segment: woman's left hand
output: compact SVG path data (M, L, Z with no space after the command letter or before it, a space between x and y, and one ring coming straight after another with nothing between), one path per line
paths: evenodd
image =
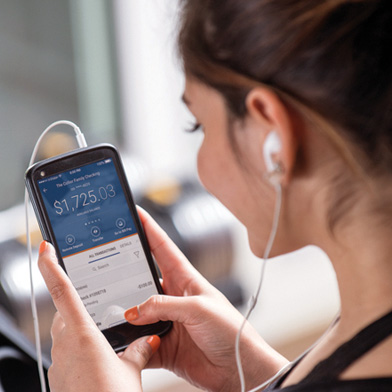
M159 340L158 336L141 338L134 342L122 353L117 355L107 341L94 322L84 306L76 290L63 270L58 264L54 249L49 243L44 242L41 245L38 263L41 272L58 312L55 315L51 331L53 343L52 348L52 365L49 370L49 380L51 392L64 391L103 392L112 391L141 391L141 371L159 346Z

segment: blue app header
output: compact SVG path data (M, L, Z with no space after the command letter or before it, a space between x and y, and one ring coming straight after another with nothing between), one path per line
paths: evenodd
M48 177L38 181L38 185L42 195L62 257L66 257L79 252L117 240L136 233L135 224L130 213L126 199L112 159L105 159Z

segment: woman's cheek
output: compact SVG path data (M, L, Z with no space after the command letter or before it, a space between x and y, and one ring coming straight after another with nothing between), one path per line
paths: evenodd
M222 182L224 174L222 173L220 160L219 153L215 148L211 148L211 144L206 143L204 142L201 146L198 152L197 159L197 167L199 178L202 184L207 191L216 197L220 200L220 195L222 186Z
M209 187L208 186L208 169L207 165L208 165L206 157L204 144L202 144L199 149L197 157L197 169L199 178L203 186L209 191L210 191Z

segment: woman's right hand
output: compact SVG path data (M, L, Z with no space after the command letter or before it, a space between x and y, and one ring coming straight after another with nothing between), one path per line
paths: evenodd
M151 359L147 367L165 367L195 385L213 391L224 391L239 390L239 380L235 357L235 338L244 317L236 310L222 294L205 280L189 262L167 235L145 211L138 209L153 254L160 268L162 275L162 285L166 295L155 295L137 307L129 309L125 314L128 321L136 325L140 325L169 320L173 321L173 329L162 340L159 350ZM242 334L240 350L246 381L247 388L255 387L276 373L287 361L265 343L255 330L248 323Z

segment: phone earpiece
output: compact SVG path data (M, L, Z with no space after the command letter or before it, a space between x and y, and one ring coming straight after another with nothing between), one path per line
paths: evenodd
M280 139L276 131L271 131L267 136L263 146L263 152L265 164L268 172L270 173L274 171L275 169L275 165L273 159L273 155L280 152L282 147Z

